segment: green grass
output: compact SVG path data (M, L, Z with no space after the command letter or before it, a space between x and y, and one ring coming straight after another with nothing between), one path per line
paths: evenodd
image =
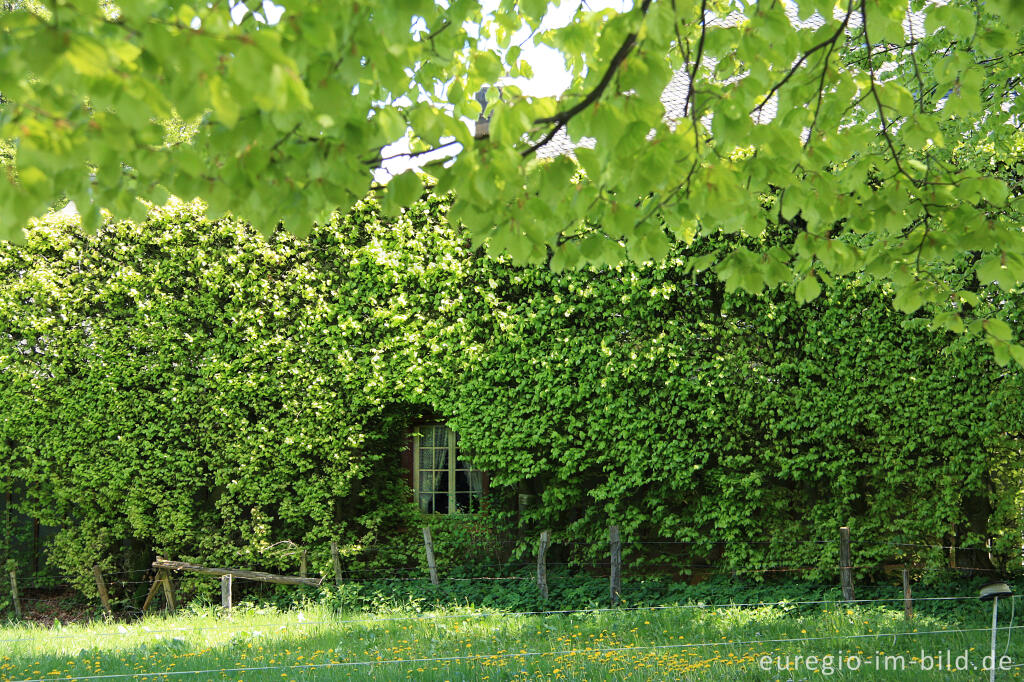
M958 601L958 610L919 614L912 623L904 623L901 606L824 604L820 605L701 608L664 608L523 615L509 614L474 616L476 609L452 607L423 613L340 614L317 604L287 611L243 605L227 618L213 608L192 608L174 617L153 616L130 624L93 622L49 629L20 625L0 627L0 680L89 678L155 680L514 680L539 679L600 680L800 680L804 679L915 680L987 680L981 671L922 671L917 661L923 648L928 655L949 649L956 656L967 652L970 664L980 666L989 644L990 605ZM760 656L841 655L869 659L858 672L834 669L831 675L803 670L790 673L759 669ZM905 657L905 670L880 672L872 667L874 654ZM1008 655L1024 663L1024 631L1014 631ZM997 673L997 679L1021 678L1024 667ZM1007 630L999 632L999 655L1006 645ZM1002 608L1001 626L1009 625L1009 608ZM161 672L210 671L172 677ZM983 630L929 634L939 630Z

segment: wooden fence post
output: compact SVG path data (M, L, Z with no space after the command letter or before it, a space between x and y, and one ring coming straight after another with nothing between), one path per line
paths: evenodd
M161 579L157 576L154 580L147 594L142 607L142 613L145 614L162 583Z
M300 577L307 577L308 556L306 548L301 550L300 561Z
M165 569L162 569L158 575L158 579L162 576L164 594L167 608L172 615L176 612L176 604L172 580L170 572Z
M840 529L840 574L843 600L852 602L855 598L852 577L852 570L850 544L850 528L843 525Z
M332 561L336 584L339 587L342 583L342 575L338 545L337 540L332 540L331 545Z
M100 567L97 565L93 565L93 573L97 588L102 607L106 616L108 617L112 617L112 610L110 605L109 596L102 574Z
M432 585L439 585L435 559L433 548L431 532L429 526L423 526L423 534L426 554L430 578Z
M221 576L221 593L222 607L229 616L230 616L232 610L233 588L233 577L230 573L225 575Z
M956 549L958 544L956 523L955 522L951 524L951 543L949 548L950 550L949 557L950 555L950 568L955 570L957 563L957 554Z
M611 605L614 607L618 605L620 601L621 589L621 545L619 525L612 525L609 529L610 547L611 553L610 586Z
M22 616L22 610L18 591L16 573L15 569L11 569L9 573L13 605L16 618L21 620Z
M913 617L913 606L911 588L909 577L909 569L905 566L902 571L902 576L904 599L904 613L906 621L911 621Z
M542 600L548 600L548 588L546 570L546 552L549 546L551 530L544 530L541 534L538 548L537 561L537 580Z

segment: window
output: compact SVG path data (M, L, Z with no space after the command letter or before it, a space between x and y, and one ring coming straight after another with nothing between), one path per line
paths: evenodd
M483 487L483 473L476 470L460 457L457 435L444 425L426 425L419 428L419 434L414 436L413 449L415 471L414 475L416 498L421 511L430 514L466 513L478 510Z

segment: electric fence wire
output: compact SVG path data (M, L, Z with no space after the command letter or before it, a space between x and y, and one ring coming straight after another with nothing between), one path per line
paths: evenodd
M402 581L424 581L430 579L421 568L383 569L364 569L354 568L341 571L346 577L345 584L371 584L375 582ZM819 567L813 566L757 568L718 568L705 564L683 564L670 566L675 570L689 570L700 571L702 575L735 575L745 573L785 573L810 572L835 573L838 569L834 567ZM544 562L548 568L555 566L566 566L586 569L590 568L594 569L612 565L609 561L589 562ZM470 581L474 580L519 579L518 576L501 575L497 576L476 576L464 577L457 574L448 580ZM477 568L496 566L507 568L509 573L533 571L533 564L510 565L509 564L478 565ZM946 567L920 567L910 569L916 573L946 572L953 570ZM362 574L382 574L380 573L402 574L403 577L395 576L348 579L348 576L358 576ZM878 564L861 564L848 567L853 570L871 570L880 568ZM998 569L971 568L966 570L973 572L999 572ZM236 573L233 578L240 581L244 580L259 581ZM137 584L119 581L110 581L120 584ZM438 566L439 574L448 569ZM326 580L327 573L320 575L320 580Z
M32 575L19 578L19 582L27 580L65 579L68 575L64 574L39 574L33 573ZM123 571L103 571L104 577L112 576L144 573L151 572L153 568L146 568L144 569L139 569Z

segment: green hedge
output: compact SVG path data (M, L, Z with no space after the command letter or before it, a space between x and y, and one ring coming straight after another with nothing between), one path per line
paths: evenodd
M329 570L329 538L341 539L346 566L365 568L418 564L417 518L399 464L409 421L426 411L446 414L479 468L489 471L499 511L484 530L453 531L449 560L464 556L471 533L525 533L520 552L529 552L534 531L550 526L562 558L591 558L601 551L609 522L622 525L628 558L644 556L641 537L672 541L685 565L705 563L743 567L801 566L826 576L836 564L836 528L851 525L858 566L904 559L898 543L971 544L993 535L1003 561L1020 554L1020 373L997 367L972 341L932 331L892 310L886 293L857 278L836 282L812 304L798 306L788 291L759 299L725 291L719 281L685 271L682 247L665 263L560 273L482 259L445 220L446 200L430 196L395 220L384 220L371 199L301 241L280 232L266 240L237 220L208 221L194 204L159 209L144 224L115 223L90 236L57 217L32 230L25 245L0 244L0 483L18 511L62 529L49 548L50 562L89 589L88 566L143 567L154 552L178 558L294 572L299 562L291 542L311 551L312 570ZM537 494L541 504L520 514L508 502L518 492ZM912 550L914 561L947 562L941 551ZM962 552L960 560L984 562L979 553Z
M281 233L268 240L236 221L208 222L194 205L156 211L145 224L116 223L91 237L56 219L32 231L25 246L4 245L0 263L4 379L0 388L0 478L22 512L63 529L50 547L50 561L88 587L87 568L144 565L155 553L231 565L255 565L294 572L299 558L287 541L310 548L314 569L329 566L329 538L339 537L346 557L412 519L412 510L395 454L413 409L402 393L420 386L427 340L437 336L439 314L419 312L442 301L434 293L452 266L427 255L446 250L458 255L458 243L425 204L398 224L381 225L366 208L303 243ZM397 249L415 234L419 248Z
M689 559L741 567L820 566L827 575L838 563L838 526L850 525L859 566L902 560L904 552L892 543L972 544L991 534L999 538L1004 559L1020 555L1020 450L1015 438L1021 426L1020 373L998 368L974 342L932 331L892 310L887 294L863 281L837 281L815 302L800 307L788 290L763 299L725 292L719 283L684 273L679 259L664 266L637 266L570 274L491 266L495 292L500 292L487 341L463 367L454 391L434 399L496 482L534 490L543 502L524 516L533 526L560 529L563 540L592 543L610 522L620 523L624 535L686 542ZM914 561L942 562L941 552L912 551ZM985 562L978 552L961 552L960 563Z

